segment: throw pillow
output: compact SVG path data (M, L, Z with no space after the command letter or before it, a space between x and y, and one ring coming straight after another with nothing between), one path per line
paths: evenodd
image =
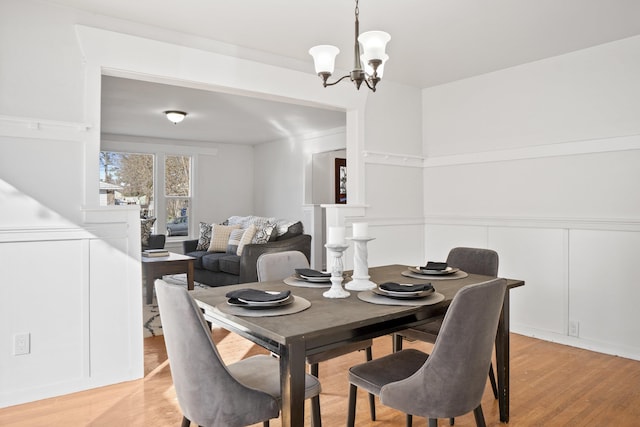
M243 236L245 231L244 229L235 229L231 231L226 251L227 254L231 254L236 255L238 251L238 247Z
M229 240L230 235L232 230L240 228L240 225L233 225L227 226L216 224L212 224L212 233L210 245L207 252L226 252Z
M251 242L255 244L260 244L267 243L270 239L273 233L275 228L275 224L271 223L260 225L261 226L256 225L256 232Z
M153 218L141 219L141 246L149 246L149 240L152 230L154 224L156 219L155 217L151 217Z
M237 255L242 255L243 250L245 246L246 245L252 242L252 240L257 230L255 225L251 224L247 229L245 229L239 244L237 248Z
M303 225L300 221L297 221L289 225L284 233L278 236L278 240L283 240L303 234L304 230Z
M211 242L212 228L212 224L208 224L206 223L200 222L200 230L198 242L196 249L198 251L208 251Z

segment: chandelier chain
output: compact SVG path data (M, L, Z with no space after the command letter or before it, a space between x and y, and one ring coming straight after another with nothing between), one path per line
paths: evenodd
M358 19L359 15L359 4L358 6L359 0L356 0L355 13L356 19Z

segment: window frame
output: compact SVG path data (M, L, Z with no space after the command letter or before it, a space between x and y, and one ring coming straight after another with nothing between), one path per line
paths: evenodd
M190 146L179 147L176 140L176 146L158 143L136 142L131 140L117 141L108 138L101 141L99 152L106 151L133 154L153 154L154 161L153 165L154 171L154 186L153 195L155 203L156 220L153 229L154 233L166 235L166 225L164 229L160 226L167 223L165 187L165 161L167 156L181 156L190 157L190 197L181 196L179 197L189 199L189 220L187 236L167 236L167 242L180 242L184 240L191 240L197 231L194 225L193 214L196 204L196 191L197 161L199 152ZM96 164L99 169L99 162L96 158Z

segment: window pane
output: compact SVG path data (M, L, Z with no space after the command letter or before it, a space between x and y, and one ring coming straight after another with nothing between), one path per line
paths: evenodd
M135 204L141 206L141 217L155 217L154 211L153 188L153 154L137 154L100 151L100 206L111 205Z
M167 219L167 236L187 236L189 233L188 219L189 213L189 199L181 198L167 198L167 205L166 215Z
M167 156L165 163L165 196L190 196L190 157L186 156Z

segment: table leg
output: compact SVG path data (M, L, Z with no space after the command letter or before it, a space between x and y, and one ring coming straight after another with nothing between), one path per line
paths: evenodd
M147 271L145 275L146 300L146 304L150 304L152 303L154 288L154 284L155 278L153 274L152 275L150 271Z
M280 353L280 368L282 400L281 421L282 427L295 427L304 425L304 408L305 374L305 350L303 342L298 341L285 346L281 346Z
M187 280L188 290L193 290L194 288L194 261L190 259L187 263Z
M509 382L510 360L510 338L509 340L510 323L509 290L507 289L504 298L503 305L498 325L496 340L496 358L497 370L498 392L500 415L500 421L505 423L509 421Z

